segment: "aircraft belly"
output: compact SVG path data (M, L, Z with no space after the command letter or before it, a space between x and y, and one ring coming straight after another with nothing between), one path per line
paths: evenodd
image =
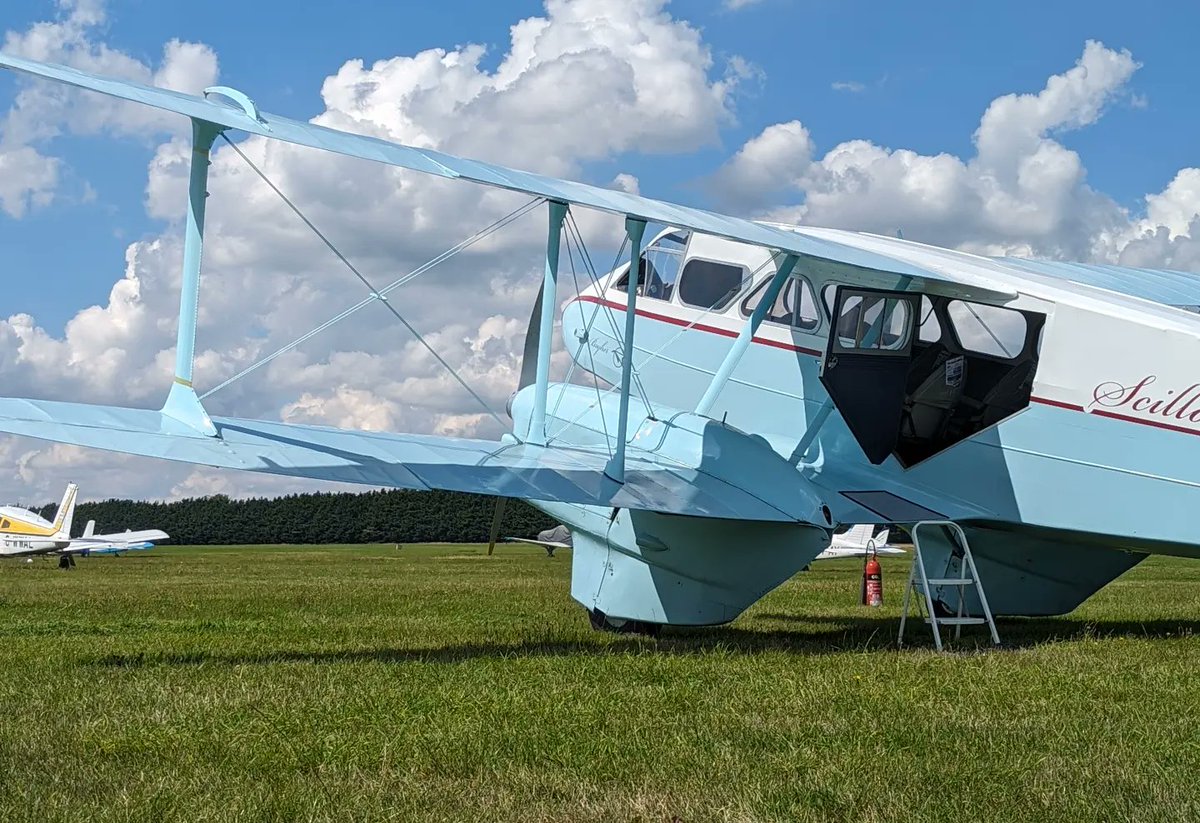
M1021 526L996 529L963 524L964 530L992 612L997 615L1016 616L1048 616L1068 613L1101 588L1146 558L1146 554L1120 550L1083 542L1068 542L1060 536ZM927 569L936 577L958 577L960 560L952 555L952 548L944 536L922 537L922 553ZM957 610L960 587L947 586L934 591L934 598L953 611ZM964 605L966 614L977 616L983 614L974 588L965 587Z
M808 564L829 544L829 533L823 529L797 524L774 524L758 522L723 523L717 519L663 515L646 517L640 512L620 511L614 520L610 509L532 501L534 505L568 525L573 534L571 596L588 609L597 609L610 617L676 625L713 625L729 622L756 601Z

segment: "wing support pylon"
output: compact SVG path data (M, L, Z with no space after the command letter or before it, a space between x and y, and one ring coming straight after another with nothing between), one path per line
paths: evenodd
M215 437L219 434L195 392L192 381L193 375L196 329L198 320L200 279L203 251L203 238L210 153L213 144L224 128L192 117L193 142L190 166L188 202L186 218L174 381L161 411L165 415L207 436ZM220 90L227 95L229 90Z

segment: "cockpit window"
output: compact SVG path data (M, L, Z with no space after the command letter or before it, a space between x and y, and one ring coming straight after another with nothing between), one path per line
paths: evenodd
M679 291L682 302L688 305L705 309L721 310L728 306L749 281L749 272L741 266L698 259L691 259L685 266L679 280Z
M918 325L918 338L920 342L932 343L940 341L942 337L942 331L939 319L932 303L927 296L922 295L919 308L920 314Z
M947 312L962 348L967 351L1007 359L1013 359L1020 355L1024 346L1028 328L1025 316L1017 311L990 305L953 300L948 303Z
M815 330L819 325L820 319L812 287L804 277L794 274L783 287L771 309L767 313L763 321L805 330ZM768 278L742 302L742 314L749 317L757 307L772 278Z
M688 237L686 232L673 232L660 238L645 250L640 260L638 282L638 295L655 299L670 300L676 286ZM615 290L626 291L628 282L628 271L612 286Z

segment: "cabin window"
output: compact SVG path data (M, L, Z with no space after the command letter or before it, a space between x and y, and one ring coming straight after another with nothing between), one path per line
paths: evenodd
M660 238L647 248L640 260L638 282L638 295L655 299L670 300L676 286L688 237L687 232L673 232ZM627 290L629 276L627 269L612 287L623 292Z
M947 310L956 335L962 348L969 352L1010 359L1020 356L1027 336L1028 326L1025 318L1020 312L986 304L976 304L953 300L948 303Z
M839 283L828 283L821 290L822 295L826 308L826 312L832 321L837 290Z
M904 350L909 342L912 320L909 301L895 297L870 294L853 294L843 301L836 323L836 347L844 351L867 352L892 352Z
M749 275L746 269L741 266L698 259L692 259L687 262L680 277L679 284L679 292L681 300L684 304L705 309L720 310L728 306L749 280Z
M775 303L764 318L764 322L772 323L809 331L814 330L819 326L820 318L812 288L808 281L802 276L792 275L780 291ZM768 278L742 302L742 314L749 317L757 307L770 283L772 278Z
M920 318L918 324L918 340L923 343L934 343L940 341L942 337L941 325L932 303L927 296L922 295L920 303Z
M11 523L8 519L0 520L0 529L7 530L11 528Z

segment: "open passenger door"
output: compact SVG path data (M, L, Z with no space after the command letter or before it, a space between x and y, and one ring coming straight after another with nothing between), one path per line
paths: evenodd
M920 294L843 286L837 288L832 312L833 322L822 367L821 382L871 463L880 464L895 449L900 433Z

